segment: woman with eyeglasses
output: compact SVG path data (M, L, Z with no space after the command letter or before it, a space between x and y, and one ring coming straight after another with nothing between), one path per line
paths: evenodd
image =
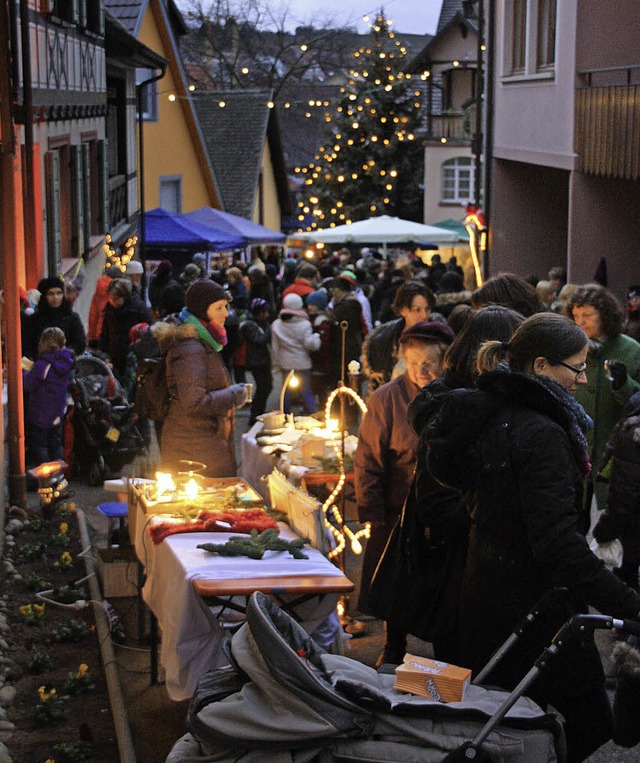
M557 314L541 313L524 320L508 342L490 341L483 344L478 355L479 376L476 390L455 390L444 400L436 426L427 431L428 469L441 482L462 491L472 523L459 607L461 664L479 671L542 595L556 586L568 589L562 607L548 610L492 673L488 681L511 690L527 672L563 622L576 612L587 612L587 604L615 617L639 618L640 596L616 577L592 554L578 523L583 481L591 472L586 436L592 423L575 397L576 391L587 383L585 367L588 350L587 334L573 322ZM528 694L544 707L548 702L565 717L569 761L582 761L612 736L612 716L598 651L592 639L569 645L532 686ZM500 361L497 371L486 371Z
M640 391L640 344L630 337L623 334L624 312L621 304L611 292L599 284L587 284L579 288L567 302L565 308L565 314L584 330L588 338L589 349L586 360L587 366L587 381L577 392L576 397L594 422L594 427L588 438L593 469L585 495L584 508L586 529L589 523L591 508L591 497L595 494L599 510L606 509L607 486L605 482L596 479L603 465L605 447L625 405L633 394Z

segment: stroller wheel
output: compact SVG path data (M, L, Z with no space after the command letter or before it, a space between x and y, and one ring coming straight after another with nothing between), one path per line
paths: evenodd
M87 481L90 486L99 486L104 480L104 462L101 456L100 458L91 465L88 471L87 477Z

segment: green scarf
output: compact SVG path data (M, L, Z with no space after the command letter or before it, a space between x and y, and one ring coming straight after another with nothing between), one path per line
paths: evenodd
M185 308L183 308L178 317L185 323L191 324L195 326L198 334L198 338L204 343L212 347L217 352L219 352L223 349L223 345L216 341L211 334L198 318Z

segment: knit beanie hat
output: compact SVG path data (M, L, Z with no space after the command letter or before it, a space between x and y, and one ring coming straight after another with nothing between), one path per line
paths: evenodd
M401 344L405 343L407 340L414 339L428 343L438 343L451 344L455 336L453 331L446 323L438 321L422 321L404 329L399 340Z
M41 295L46 296L47 292L51 289L57 288L64 290L64 283L62 279L56 276L48 277L41 279L39 283L37 288Z
M357 285L357 280L356 276L354 272L350 270L345 270L340 273L338 277L343 279L355 286Z
M142 338L149 329L149 324L145 322L141 322L136 324L130 328L129 333L129 341L132 345L136 341Z
M282 307L279 315L290 315L307 318L308 317L303 308L303 301L301 297L293 292L285 296L282 301Z
M144 268L141 262L137 260L131 260L127 263L125 271L126 275L140 275L144 273Z
M327 309L328 301L328 297L326 293L322 290L318 290L311 293L307 295L306 300L307 305L312 305L317 307L321 310Z
M208 322L207 313L208 308L211 304L224 299L229 301L229 296L225 289L214 281L209 279L198 279L191 284L186 292L185 305L191 313L204 322Z
M269 311L269 304L265 299L261 298L255 298L250 301L249 306L251 313L255 315L264 310Z

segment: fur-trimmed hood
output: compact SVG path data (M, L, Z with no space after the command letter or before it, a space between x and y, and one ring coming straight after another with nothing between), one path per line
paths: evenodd
M166 354L173 346L180 342L192 339L198 340L198 335L197 328L194 324L184 323L175 316L171 316L170 318L164 321L159 321L151 326L150 330L157 340L162 354Z
M452 292L438 293L435 295L436 299L436 307L447 305L454 305L462 303L470 304L472 293L468 290L465 290L457 292Z
M626 675L631 676L640 682L640 652L638 649L636 638L636 646L628 642L621 642L615 645L612 655L614 664L618 672L624 672Z

